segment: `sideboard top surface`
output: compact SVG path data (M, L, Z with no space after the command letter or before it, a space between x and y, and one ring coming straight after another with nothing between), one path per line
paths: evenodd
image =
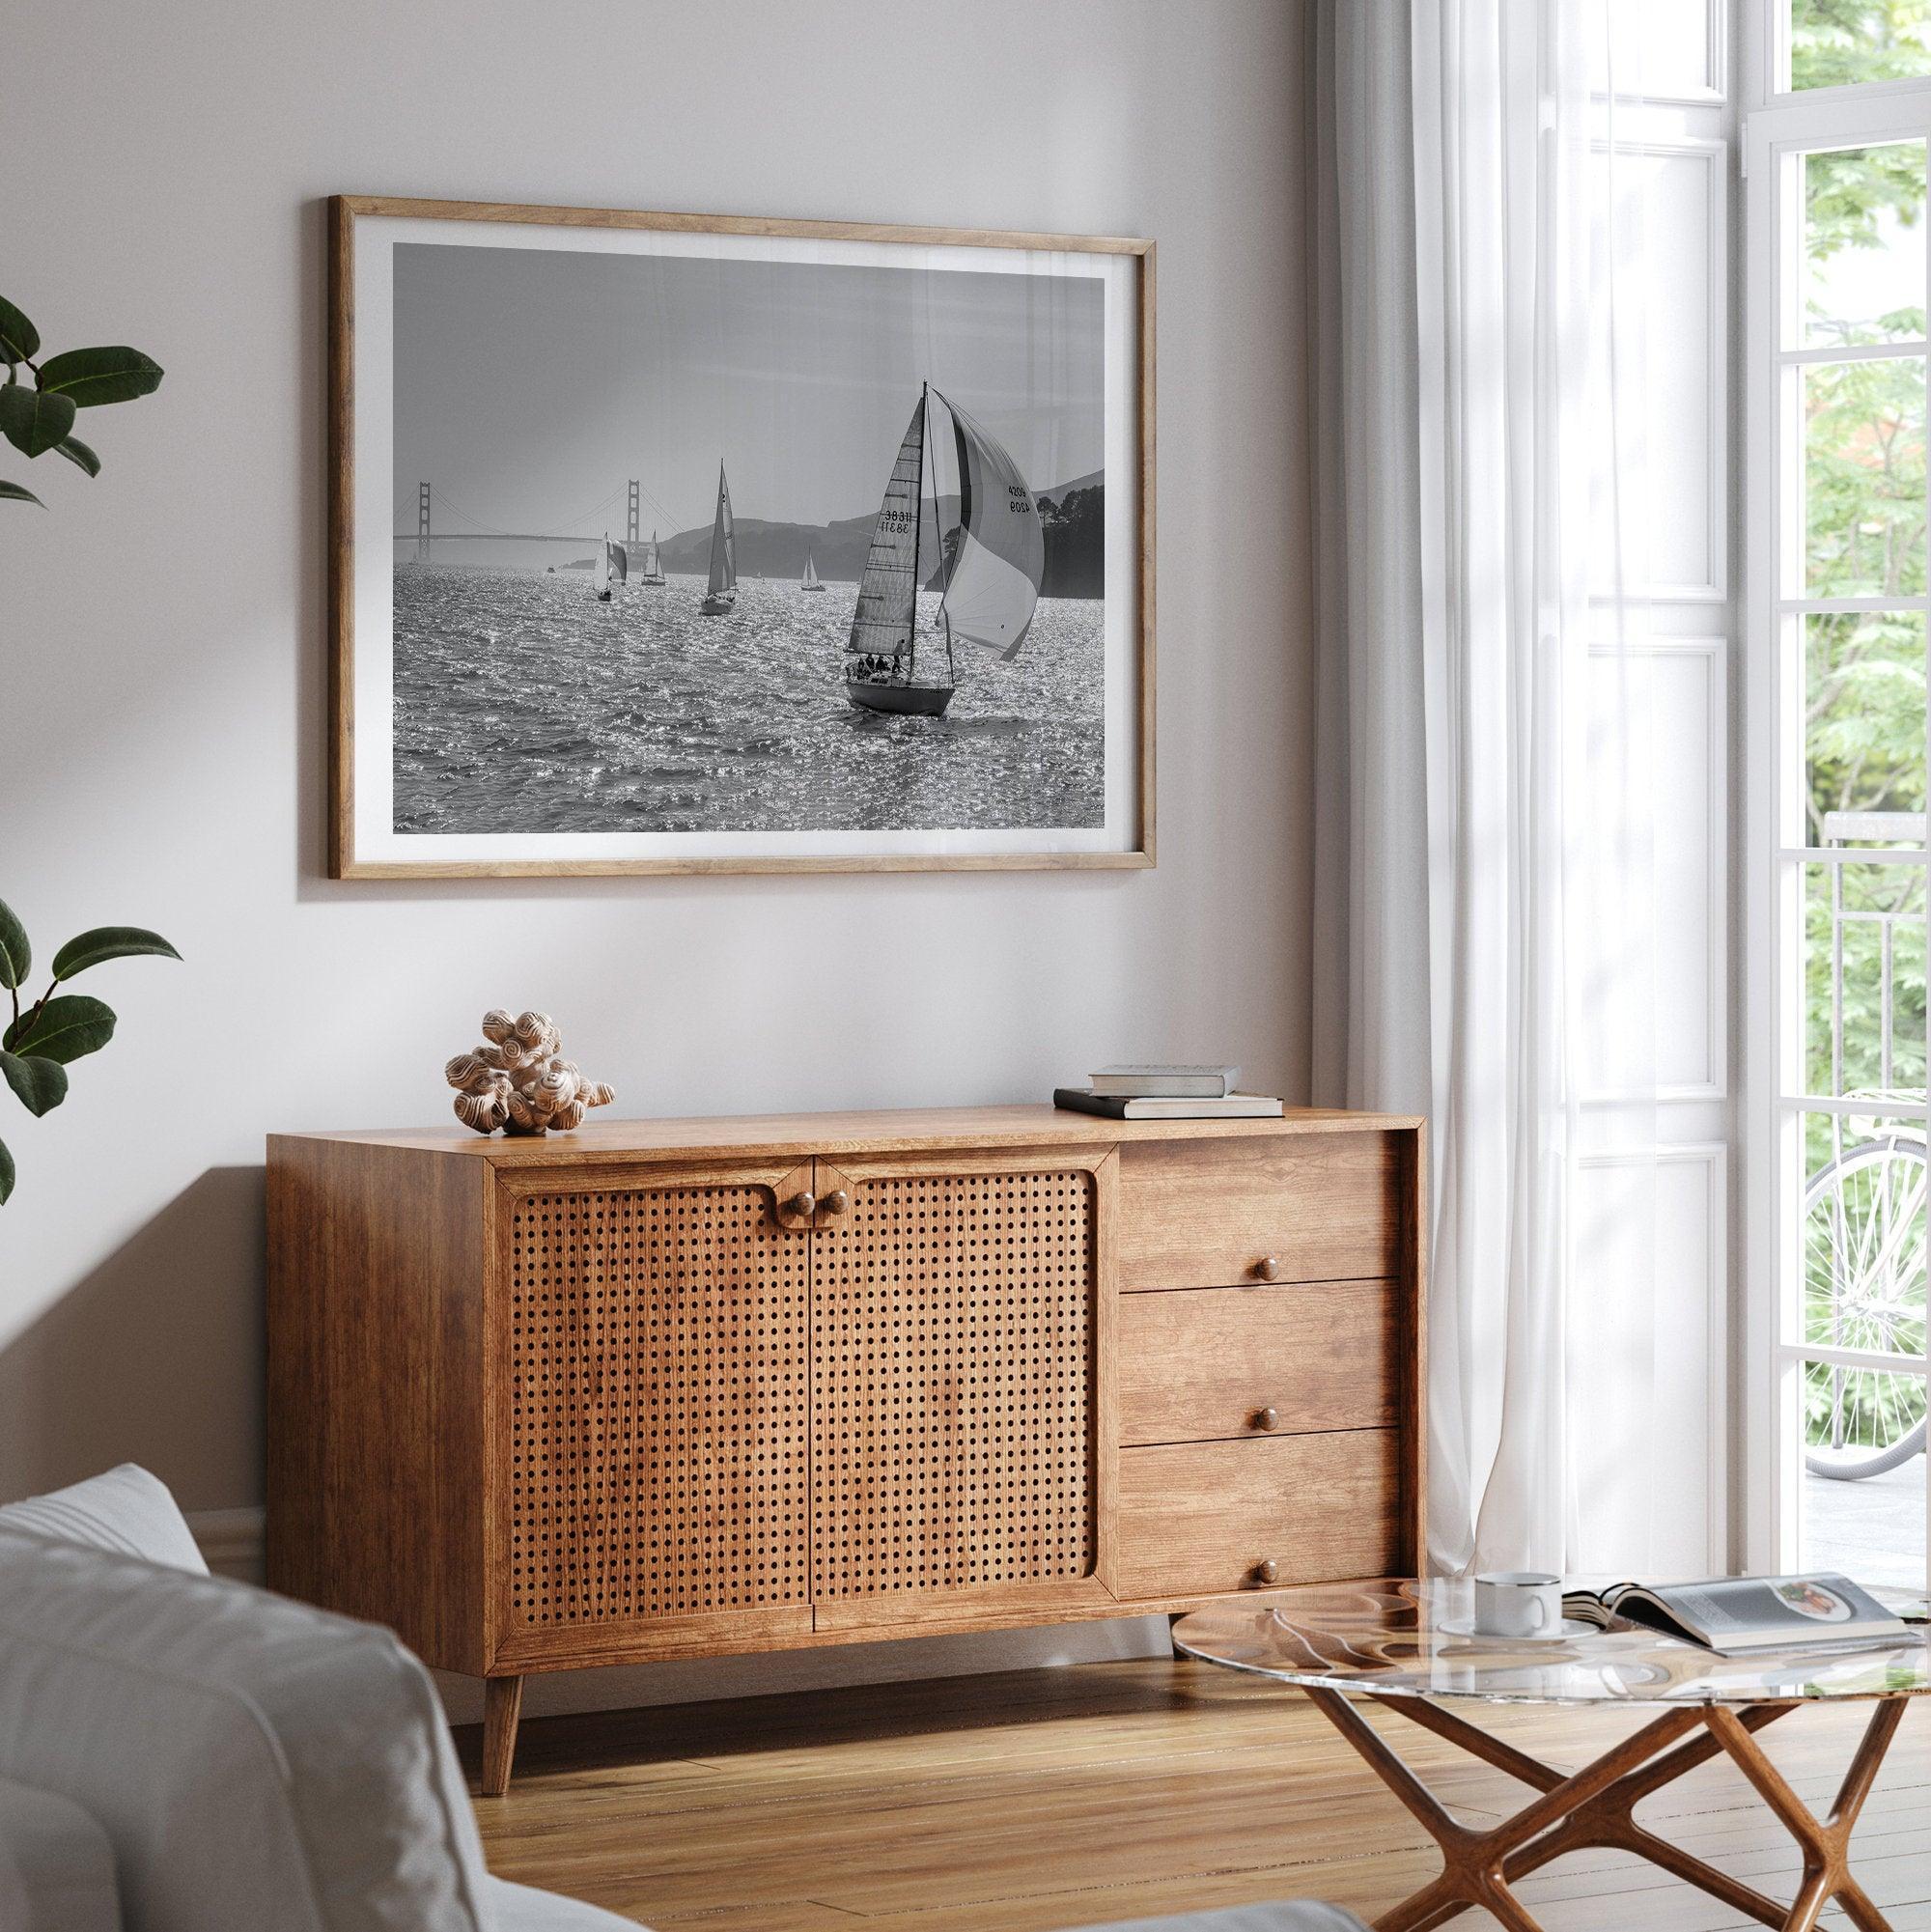
M1068 1111L1042 1105L1004 1106L631 1120L592 1119L573 1132L546 1136L483 1136L459 1128L296 1134L268 1138L397 1148L483 1161L499 1167L538 1167L673 1156L682 1159L1005 1147L1076 1147L1194 1138L1227 1138L1414 1130L1423 1125L1419 1117L1317 1108L1293 1108L1273 1119L1124 1121Z

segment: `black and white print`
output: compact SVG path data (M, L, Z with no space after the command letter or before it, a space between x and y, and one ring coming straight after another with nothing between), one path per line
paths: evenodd
M433 240L393 247L391 830L411 840L651 835L971 834L1101 829L1107 820L1106 283L1098 276Z

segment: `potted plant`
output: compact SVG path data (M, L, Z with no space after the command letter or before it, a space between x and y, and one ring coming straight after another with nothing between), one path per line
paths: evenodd
M42 1116L67 1098L70 1064L108 1044L117 1023L113 1011L98 998L60 991L75 975L109 960L137 954L180 958L172 944L155 933L136 927L100 927L83 933L61 947L52 960L48 984L38 999L21 1000L33 962L28 937L17 916L0 900L0 985L12 1006L0 1042L0 1078L31 1113ZM81 348L42 357L40 333L19 308L0 297L0 355L7 364L7 379L0 387L0 434L29 460L56 451L91 478L98 474L101 462L91 447L71 434L78 410L140 398L156 389L164 372L150 356L126 346ZM33 490L0 476L0 499L44 507ZM14 1160L0 1140L0 1205L10 1197L16 1178Z

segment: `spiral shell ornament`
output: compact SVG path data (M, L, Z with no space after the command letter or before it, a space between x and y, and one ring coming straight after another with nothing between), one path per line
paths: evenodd
M540 1134L577 1128L591 1107L608 1105L615 1096L607 1084L586 1078L576 1064L562 1057L559 1032L549 1016L530 1010L515 1016L502 1009L492 1009L482 1018L483 1043L470 1051L457 1054L445 1064L445 1079L456 1092L453 1110L464 1125L487 1135L500 1129L511 1134Z

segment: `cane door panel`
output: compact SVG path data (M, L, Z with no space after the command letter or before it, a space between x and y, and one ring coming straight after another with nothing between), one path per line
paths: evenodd
M962 1612L1014 1601L1041 1607L1103 1600L1110 1456L1101 1454L1103 1205L1114 1179L1111 1161L1044 1156L1032 1162L987 1155L867 1169L818 1162L820 1211L813 1238L812 1587L821 1629L903 1620L909 1601L956 1600Z
M754 1624L767 1635L810 1622L808 1442L810 1237L781 1220L782 1179L728 1171L637 1178L634 1185L525 1184L506 1200L506 1639L526 1654L607 1641L625 1623L685 1637L713 1619Z

